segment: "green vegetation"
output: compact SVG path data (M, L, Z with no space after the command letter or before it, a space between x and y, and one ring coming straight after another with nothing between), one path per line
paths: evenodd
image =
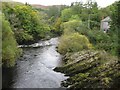
M86 30L83 30L79 31L79 33L86 36L90 41L93 45L94 47L94 49L99 50L104 50L112 54L113 55L117 55L118 52L117 51L118 44L117 39L118 41L118 36L114 34L113 33L112 37L108 34L110 33L107 34L102 31L92 30L88 30L84 31Z
M71 20L67 22L64 22L61 26L61 27L64 31L64 34L69 34L69 32L72 33L76 32L78 29L78 28L82 26L82 21L80 20ZM69 29L69 30L68 31L68 29Z
M70 76L71 77L64 81L62 83L63 86L68 87L69 90L77 90L77 88L119 88L120 82L119 84L120 77L119 79L120 75L119 68L120 70L120 65L118 61L118 58L111 56L104 51L103 51L85 50L84 51L80 51L75 53L68 53L66 54L64 59L63 59L67 64L63 65L65 66L55 68L55 71L58 71L64 73L68 76Z
M13 31L12 31L9 23L6 19L5 21L5 17L1 15L0 16L1 18L2 16L2 20L0 20L2 23L2 60L3 66L5 66L10 67L15 65L15 61L19 56L21 52L21 51L17 46L16 40L15 40Z
M15 37L18 43L21 44L30 44L28 43L34 41L39 40L46 37L47 34L49 34L50 30L49 26L45 24L45 22L41 19L43 18L41 13L36 10L29 5L20 4L16 3L5 3L1 4L3 5L3 11L5 14L6 18L10 23L11 27L15 34Z
M120 22L119 17L120 1L119 1L105 8L98 9L97 3L88 2L88 4L83 4L79 2L72 3L70 7L66 9L63 10L61 16L62 22L61 27L63 30L63 34L60 39L60 41L58 47L58 52L59 52L64 55L63 60L65 63L63 66L55 68L55 71L61 72L70 77L62 82L62 85L66 87L70 90L75 90L78 88L120 88L120 82L119 84L120 78L120 73L119 68L120 70L119 57L119 52L120 54L119 45L119 32L120 26L119 28ZM100 29L100 20L103 16L106 17L106 16L110 16L112 20L110 30L106 33L105 33L101 30Z
M68 52L75 52L86 49L87 51L87 49L91 49L92 47L92 46L89 42L89 41L86 36L82 35L81 35L78 33L72 33L74 34L66 35L62 36L60 40L60 44L58 46L58 51L63 54L67 53Z
M95 3L89 1L87 4L83 4L80 2L78 2L72 3L70 7L68 7L61 11L61 18L62 22L61 23L61 27L59 27L63 30L63 34L68 35L71 33L73 33L78 32L78 33L86 36L89 40L91 44L93 44L94 49L99 50L104 50L108 52L113 55L118 55L118 45L119 47L118 40L118 30L116 26L120 26L115 24L117 23L115 22L118 16L118 12L117 14L116 11L118 8L116 8L118 4L116 2L112 5L109 6L105 8L98 9L98 6L96 2L93 2ZM101 29L100 31L100 25L102 17L107 17L105 16L109 16L114 19L113 20L111 26L111 27L108 33L104 33ZM116 18L114 17L116 14ZM118 22L120 21L118 20L117 20Z
M0 41L2 41L2 21L1 23L2 17L0 13ZM2 65L2 43L0 43L0 69Z
M117 1L111 5L104 8L99 8L96 2L92 2L92 0L91 0L84 4L80 2L75 2L71 3L71 6L67 6L63 5L59 6L51 6L47 9L41 9L35 8L28 4L16 3L9 2L11 3L4 2L2 5L2 10L5 16L0 16L4 18L2 19L0 18L3 24L2 25L2 50L2 60L3 66L5 66L10 67L15 65L15 61L19 56L22 50L17 47L18 44L30 44L39 40L44 39L48 39L51 37L55 36L59 36L61 35L59 44L58 45L58 52L60 52L63 56L64 54L63 60L65 63L63 66L55 68L55 70L64 73L68 76L70 76L68 79L62 82L62 85L68 88L69 89L73 90L77 88L120 88L120 70L119 72L120 66L120 59L118 59L120 54L120 39L119 35L120 31L120 19L119 21L120 15L120 1ZM101 30L100 29L101 19L106 18L104 17L110 16L111 19L109 31L105 33Z
M1 32L2 30L2 65L5 67L11 67L15 65L17 59L20 55L21 53L21 49L18 48L18 44L30 44L37 41L38 40L45 38L47 38L50 34L50 28L48 24L47 25L43 19L43 14L32 7L30 5L26 4L25 5L21 3L11 2L3 2L2 5L2 10L4 14L4 16L1 15L2 28Z
M54 6L50 6L47 10L45 10L42 12L46 14L46 18L44 19L47 21L46 24L47 22L51 30L52 35L50 36L60 36L61 35L63 31L60 27L61 23L62 25L62 20L60 16L61 16L61 11L65 9L64 8L68 7L64 5L52 5Z
M112 21L111 25L111 29L110 33L109 33L111 37L116 37L117 35L117 39L115 38L114 40L116 41L113 41L117 43L117 45L116 49L117 47L116 51L118 56L120 57L120 33L119 35L120 31L120 19L119 21L120 17L120 0L117 2L116 2L109 7L111 7L113 11L111 15Z
M73 10L72 12L71 8L67 8L67 9L62 10L61 17L63 22L65 22L70 21L68 20L72 17L73 13Z

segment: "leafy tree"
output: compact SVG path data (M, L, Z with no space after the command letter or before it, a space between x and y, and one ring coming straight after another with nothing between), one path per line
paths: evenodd
M74 14L71 8L67 8L67 9L62 10L61 14L61 18L63 22L66 22L70 20L68 19L70 19L73 14L74 16Z
M10 22L12 30L14 31L15 35L16 38L18 43L21 44L29 44L27 43L32 42L42 38L45 38L46 34L48 34L49 31L50 33L50 29L48 25L46 24L45 23L42 19L43 18L42 13L38 12L37 10L33 8L29 5L19 4L18 3L14 5L13 3L3 3L3 12L5 13L6 19Z
M64 22L61 26L61 27L64 31L64 34L67 34L77 32L79 27L82 25L82 21L76 20L70 20L72 21Z
M71 8L74 14L80 15L82 13L83 7L83 3L81 2L74 2L72 3L71 4Z
M70 22L72 20L80 20L80 17L77 15L72 15L70 19L69 18Z
M79 20L80 19L86 23L89 28L93 29L94 28L98 28L99 30L100 25L99 27L100 24L101 16L100 16L97 2L95 2L89 1L88 3L84 4L80 2L73 2L71 6L69 6L71 7L67 9L69 10L63 10L62 13L61 17L64 19L61 21L65 21L63 20L67 21L70 20L71 19L75 19ZM66 17L68 20L66 20L65 20L65 16Z
M60 8L56 6L53 6L49 7L49 8L46 12L50 18L51 17L53 16L54 18L55 20L55 18L60 16Z
M55 6L51 6L48 8L49 9L44 12L48 15L47 21L48 20L49 20L49 24L54 26L55 22L56 24L56 19L60 17L61 13L61 11L65 8L67 7L64 5L53 5Z
M55 30L53 32L58 35L61 35L63 30L62 31L60 26L62 22L60 17L56 19L55 26L54 24Z
M119 36L120 32L120 0L118 1L117 1L111 5L113 11L112 12L111 17L112 21L110 31L109 33L111 37L113 37L114 40L115 38L114 43L116 45L115 49L116 48L117 55L120 57L120 44L119 46L120 42L120 34Z
M3 66L5 66L10 67L15 65L15 62L17 58L20 54L21 50L17 47L16 39L15 41L13 30L12 32L9 22L6 20L5 19L4 15L3 18L1 14L0 18L1 16L2 18L2 20L0 20L2 23L2 60Z
M81 35L78 33L74 33L67 35L63 35L60 40L60 42L58 46L58 51L63 54L67 53L68 52L75 52L86 49L91 49L92 47L92 46L86 36L82 35Z

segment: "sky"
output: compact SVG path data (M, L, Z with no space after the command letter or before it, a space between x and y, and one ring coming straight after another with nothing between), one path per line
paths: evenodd
M30 4L35 4L48 5L62 5L60 4L65 5L70 5L71 3L72 2L81 1L85 3L87 0L14 0L12 1L16 1L24 3L26 2ZM116 1L118 0L94 0L92 1L97 1L98 5L98 6L102 7L106 7L106 6L110 5Z

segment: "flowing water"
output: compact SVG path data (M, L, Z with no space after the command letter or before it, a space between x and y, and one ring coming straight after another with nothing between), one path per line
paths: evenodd
M61 66L62 64L61 56L56 50L56 46L58 43L58 38L53 38L47 41L41 41L30 46L35 48L31 48L28 46L30 48L23 48L23 53L24 53L22 57L18 60L16 65L12 70L12 75L7 72L7 71L2 74L7 74L3 76L5 79L10 78L9 82L7 87L16 88L61 88L61 81L62 81L68 78L64 76L64 74L56 72L53 69L58 66ZM19 47L23 47L25 46L21 46ZM4 79L3 81L5 81ZM5 85L4 86L5 88Z

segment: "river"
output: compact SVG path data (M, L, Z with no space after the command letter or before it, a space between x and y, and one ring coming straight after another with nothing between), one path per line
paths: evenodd
M56 73L53 69L58 66L61 66L63 62L62 62L61 58L62 56L56 51L56 47L58 43L58 38L52 38L52 39L45 41L41 41L37 43L30 45L35 47L33 48L23 48L23 53L24 53L22 57L18 60L17 59L17 64L11 69L13 70L6 70L8 71L3 70L3 82L5 83L7 79L8 83L7 81L6 85L3 85L4 89L5 87L16 88L62 88L61 85L61 81L62 81L68 78L64 76L64 74L57 72Z

